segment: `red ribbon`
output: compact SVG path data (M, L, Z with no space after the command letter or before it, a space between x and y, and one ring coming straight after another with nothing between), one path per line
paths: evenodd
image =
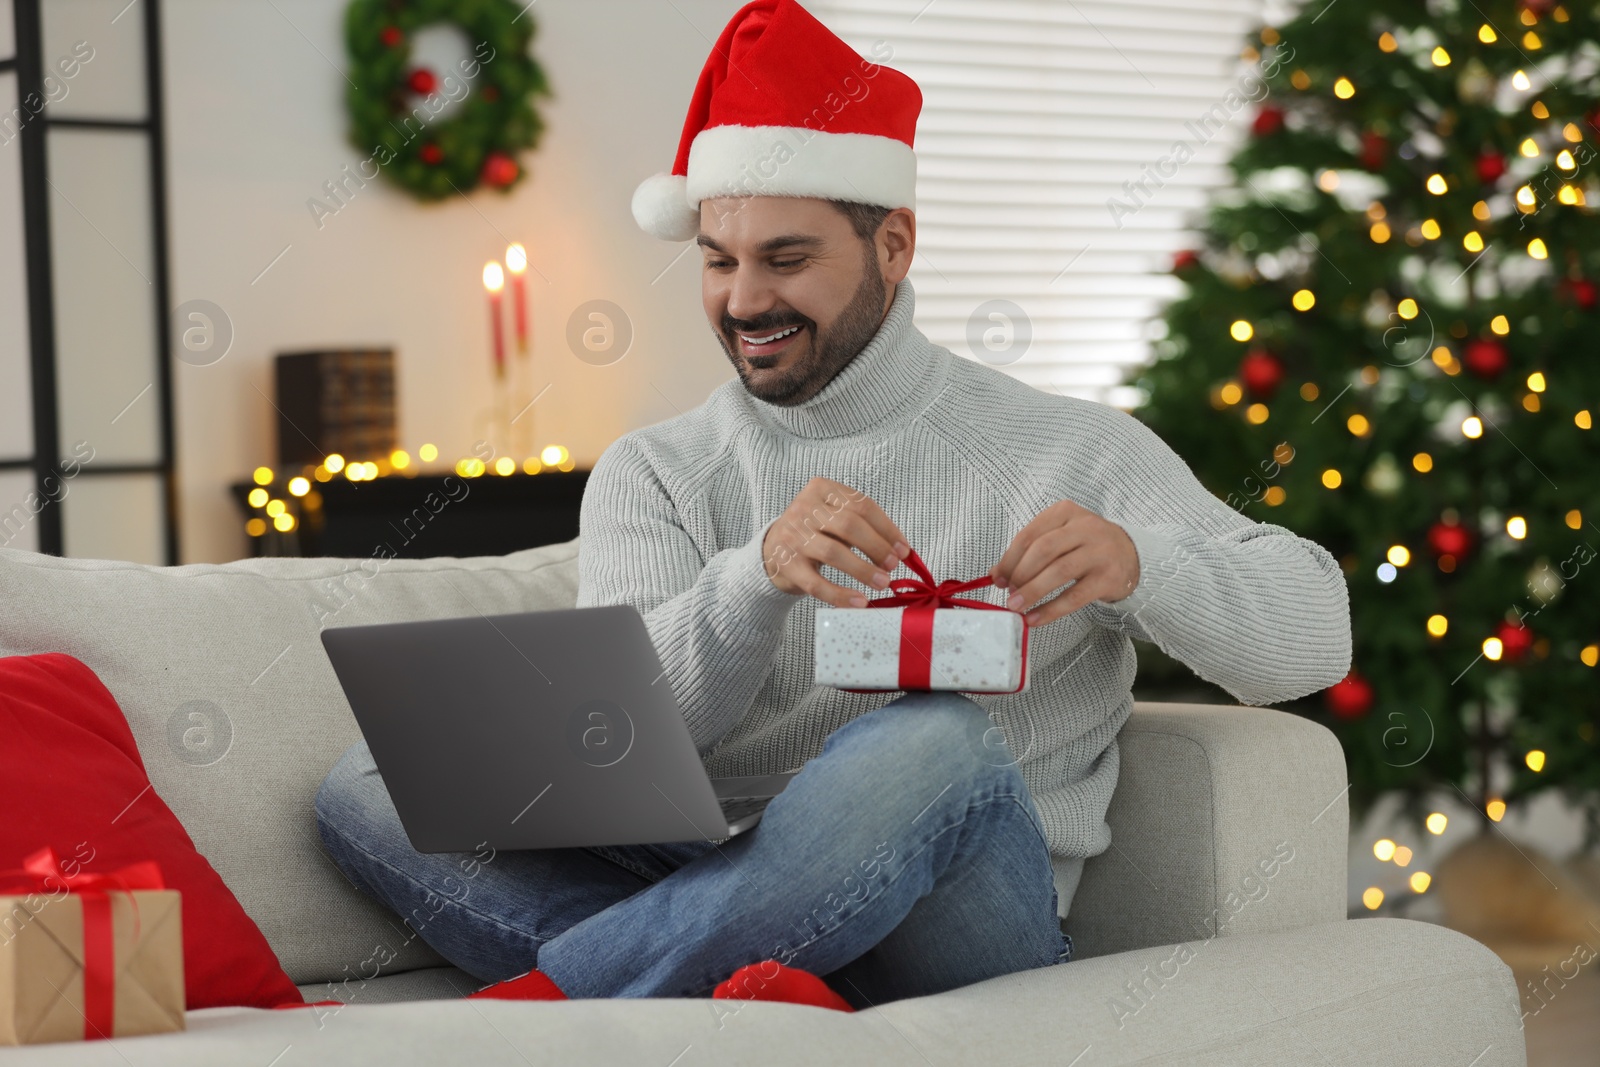
M103 874L83 873L68 876L61 868L53 848L46 846L25 857L22 868L0 872L0 895L15 895L19 892L54 892L57 884L81 899L84 932L83 939L85 1040L111 1036L114 1024L115 952L109 892L166 888L158 863L144 860ZM134 941L139 937L138 901L130 895L134 918Z
M896 593L868 601L867 608L904 606L899 655L899 688L908 691L930 689L934 613L937 609L959 606L988 610L1013 611L1009 608L972 598L960 597L956 594L994 584L992 578L985 577L960 581L950 579L935 583L931 572L913 548L904 561L919 577L892 579L888 586ZM1028 622L1023 614L1022 665L1025 680ZM1020 680L1017 688L1007 692L1019 692L1023 684Z

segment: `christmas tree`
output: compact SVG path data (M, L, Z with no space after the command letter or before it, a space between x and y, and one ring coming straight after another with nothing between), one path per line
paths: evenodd
M1199 248L1178 253L1172 268L1186 292L1167 307L1155 361L1128 379L1149 399L1134 413L1174 447L1212 492L1252 519L1285 527L1328 548L1344 568L1351 596L1354 649L1351 675L1324 692L1283 706L1329 724L1345 745L1358 815L1383 791L1398 790L1415 816L1429 794L1454 796L1492 821L1541 790L1561 789L1587 812L1590 847L1600 838L1600 561L1600 452L1592 425L1600 402L1600 363L1592 349L1600 323L1600 233L1594 214L1600 158L1600 19L1594 6L1565 7L1543 0L1371 4L1345 0L1311 5L1283 26L1263 28L1245 52L1267 90L1231 166L1235 182L1208 210Z

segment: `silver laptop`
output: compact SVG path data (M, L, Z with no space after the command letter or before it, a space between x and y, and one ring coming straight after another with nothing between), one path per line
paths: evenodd
M413 848L420 852L537 848L723 839L749 830L798 770L753 777L712 779L707 775L640 613L629 604L519 614L325 629L321 639Z

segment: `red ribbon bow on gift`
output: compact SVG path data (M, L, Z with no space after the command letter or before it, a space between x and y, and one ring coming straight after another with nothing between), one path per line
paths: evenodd
M903 690L926 690L930 688L934 612L938 609L959 606L990 610L1013 611L1008 607L955 595L994 584L992 578L986 577L961 581L950 579L935 583L931 572L913 548L904 561L919 577L892 579L888 585L895 593L868 601L867 608L903 606L899 663L899 688ZM1022 661L1026 664L1028 622L1023 615Z
M81 898L83 920L84 1040L110 1036L113 1030L115 961L109 892L166 888L158 863L145 860L104 873L65 874L52 847L46 846L25 857L22 868L0 872L0 895L14 895L18 892L55 892L59 886ZM130 895L134 918L134 941L139 937L138 901Z

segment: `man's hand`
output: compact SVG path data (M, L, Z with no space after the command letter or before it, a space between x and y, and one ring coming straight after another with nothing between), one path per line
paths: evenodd
M1067 499L1050 505L1020 531L989 575L997 587L1014 590L1006 605L1017 610L1031 604L1046 593L1071 581L1074 585L1027 616L1028 625L1042 625L1068 614L1096 599L1112 604L1132 593L1140 578L1138 552L1124 528Z
M822 578L819 567L824 563L878 588L888 587L889 573L910 553L906 537L877 504L862 492L821 476L812 478L768 530L761 549L767 575L778 589L794 594L809 594L836 607L862 607L868 602L863 595ZM858 549L868 557L864 559L852 549ZM879 560L881 570L872 563Z

